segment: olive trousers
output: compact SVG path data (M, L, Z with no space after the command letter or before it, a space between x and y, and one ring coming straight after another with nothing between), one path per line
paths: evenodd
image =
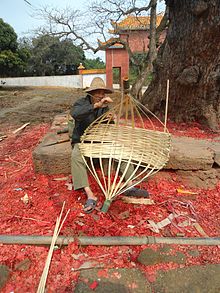
M75 144L73 150L72 149L71 162L71 171L73 184L74 190L84 188L89 186L89 184L87 172L87 168L85 163L80 152L79 145L80 144ZM130 165L127 170L125 175L124 180L125 181L129 180L134 170L134 169L133 165ZM120 166L120 172L123 173L127 166L127 162L122 162Z

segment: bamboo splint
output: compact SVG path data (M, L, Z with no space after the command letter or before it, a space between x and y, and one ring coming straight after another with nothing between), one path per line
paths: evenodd
M91 173L99 185L106 199L102 211L106 212L113 199L118 195L124 192L128 189L128 182L132 181L132 187L138 184L148 177L151 176L163 168L168 161L170 148L170 135L165 124L164 124L151 112L138 101L129 95L122 93L122 97L121 102L96 120L88 127L81 138L80 149L81 153L86 164ZM131 165L134 167L132 173L127 179L126 175ZM98 160L100 168L97 168L94 163L94 159ZM104 166L107 162L107 176ZM152 117L156 122L156 127L153 122ZM167 94L167 103L168 101L168 92Z
M51 239L50 247L46 261L43 272L41 276L40 282L38 286L37 293L44 293L48 274L51 261L55 245L61 229L70 211L69 209L61 223L61 220L65 205L65 203L64 201L59 217L57 217L56 223L53 236Z

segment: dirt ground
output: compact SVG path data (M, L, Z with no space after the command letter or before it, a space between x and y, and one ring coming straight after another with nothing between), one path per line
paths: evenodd
M53 121L55 115L69 110L71 106L78 97L84 95L82 90L66 88L57 87L42 87L36 88L28 87L26 88L0 88L0 117L1 131L10 124L10 126L23 124L29 122L33 125L44 122L49 122Z

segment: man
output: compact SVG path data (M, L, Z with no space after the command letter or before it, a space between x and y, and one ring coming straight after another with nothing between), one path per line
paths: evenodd
M85 130L92 122L105 113L109 110L108 105L113 102L111 98L104 95L112 92L112 90L105 87L104 81L101 78L97 77L92 80L91 86L86 90L87 95L77 100L72 109L71 112L72 117L75 119L75 125L72 136L72 144L73 148L71 160L71 168L74 190L83 189L87 196L87 200L84 206L84 212L88 213L92 212L95 208L97 203L97 197L93 193L89 185L87 173L87 169L85 163L82 158L79 148L80 138L83 134ZM133 187L124 194L128 195L148 197L149 196L147 191ZM131 165L125 177L129 178L130 174L134 171ZM130 186L133 182L129 182Z

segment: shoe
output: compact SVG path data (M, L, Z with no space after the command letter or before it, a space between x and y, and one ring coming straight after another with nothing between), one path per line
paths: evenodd
M97 200L95 200L91 198L87 199L87 200L84 206L84 209L83 209L86 214L88 214L92 212L96 207L97 203ZM87 209L88 208L90 209Z
M123 193L125 194L123 195L127 196L140 197L149 198L149 194L147 190L142 189L134 187L132 187Z

